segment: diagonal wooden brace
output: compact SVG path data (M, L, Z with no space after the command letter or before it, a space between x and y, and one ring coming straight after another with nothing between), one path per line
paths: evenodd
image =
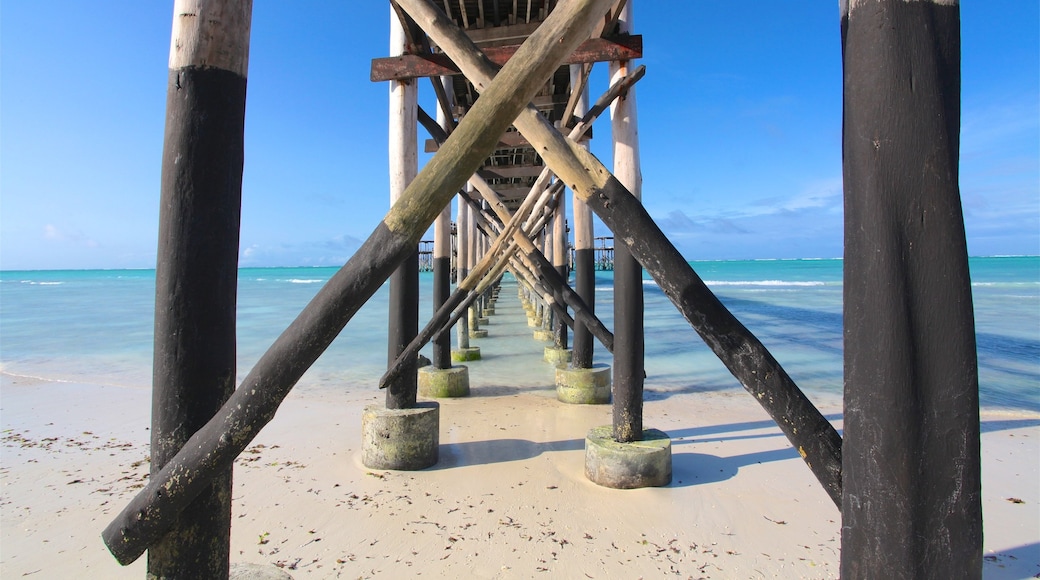
M720 302L666 237L642 205L591 153L560 133L529 104L512 124L536 149L551 169L595 212L654 279L695 330L744 387L768 412L800 454L836 505L841 506L841 436L801 391L764 345ZM480 92L496 77L494 66L479 57L479 52L464 33L426 0L399 0L400 5L423 27Z

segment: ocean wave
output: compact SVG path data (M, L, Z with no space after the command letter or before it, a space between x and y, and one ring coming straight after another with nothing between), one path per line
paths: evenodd
M43 285L47 286L52 285L61 285L65 282L55 281L42 281L24 280L19 281L23 284L36 285Z
M970 286L974 287L1029 287L1040 286L1040 281L1027 281L1025 282L972 282Z
M287 282L295 284L303 284L322 283L326 281L322 279L288 279Z
M712 286L767 286L771 287L786 286L794 286L807 287L824 286L828 284L822 281L795 281L773 280L728 281L705 280L705 284Z

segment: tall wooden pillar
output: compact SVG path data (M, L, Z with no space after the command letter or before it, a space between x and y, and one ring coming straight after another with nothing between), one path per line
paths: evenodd
M156 271L156 294L151 443L151 472L153 477L214 414L235 390L236 366L236 301L247 71L252 1L176 0L174 8L161 179L160 227ZM172 530L148 549L148 577L161 578L228 577L232 470L228 467L182 512Z
M552 264L564 281L569 277L568 261L568 235L566 229L566 199L565 195L560 195L559 200L552 219ZM553 336L555 347L562 349L568 348L568 328L560 316L554 316ZM555 291L555 298L558 304L564 305L562 292Z
M398 81L392 80L390 84L389 103L389 168L391 205L398 199L417 174L417 84L415 80ZM418 332L418 303L419 299L418 252L416 247L414 254L404 261L390 277L388 344L388 364L392 364ZM416 374L417 361L408 361L409 367L386 387L386 408L391 409L405 409L415 407L417 392ZM404 31L394 10L390 8L390 55L401 55L407 43Z
M449 201L435 221L434 226L433 273L433 310L435 313L451 294L451 205ZM444 332L432 342L432 365L438 369L446 369L451 367L451 337L450 332ZM442 108L438 107L438 122L446 130L450 127L451 120L447 119ZM439 80L444 84L446 94L450 99L454 93L451 89L452 82L451 77L443 77Z
M642 269L623 244L617 244L615 250L614 291L614 318L615 330L613 378L613 437L620 442L638 441L642 433L642 404L644 380L644 343ZM614 175L637 199L641 198L641 176L639 152L636 101L636 90L634 86L612 104L611 110L613 145ZM629 62L625 61L611 61L610 66L611 84L628 75ZM625 5L618 21L620 33L631 32L632 4L630 0Z
M469 273L469 257L470 239L472 235L470 231L470 209L469 204L459 200L457 214L457 280L461 283ZM460 317L457 326L457 341L459 349L466 349L470 348L468 315ZM468 193L470 187L467 183L465 187Z
M595 253L593 245L594 233L591 209L576 195L572 196L573 210L575 291L589 308L591 314L595 312ZM594 353L594 342L592 334L585 325L576 319L573 335L572 368L592 368ZM588 87L584 84L574 112L577 117L582 117L588 109ZM583 76L582 65L570 65L571 88L577 86ZM582 140L583 145L587 147L587 141Z
M955 0L855 0L842 2L842 37L844 72L844 187L845 191L844 358L845 369L841 576L847 578L980 578L982 570L982 533L977 365L969 273L958 181L960 110L960 10Z

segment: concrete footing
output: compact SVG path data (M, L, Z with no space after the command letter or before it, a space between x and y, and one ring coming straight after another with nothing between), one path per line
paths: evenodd
M572 350L567 348L559 348L554 345L544 347L543 357L544 361L557 366L566 365L570 363L572 356Z
M484 329L471 329L469 332L469 338L486 338L488 335L488 330Z
M470 394L468 367L461 365L445 369L438 369L431 366L422 367L418 370L417 381L419 395L429 398L448 398L465 397Z
M533 332L533 336L534 340L546 342L547 341L552 341L554 337L552 331L545 329L538 329Z
M486 317L478 317L477 321L479 325L486 325L489 323L489 319ZM486 308L484 312L486 313Z
M592 428L586 436L585 476L591 481L602 486L617 489L632 489L646 487L659 487L669 485L672 477L672 462L670 438L664 432L654 429L645 429L642 434L642 440L626 443L619 443L613 439L611 425Z
M529 327L537 328L542 326L542 319L540 316L536 316L528 315L527 319Z
M496 311L494 306L489 306L484 309L484 313L487 315L495 315Z
M266 565L251 563L230 563L229 580L293 580L292 576L284 570L273 565Z
M451 354L451 358L452 362L465 362L481 360L481 356L480 347L469 347L467 348L452 349Z
M611 399L611 368L606 365L594 365L593 368L579 369L564 367L557 367L555 378L557 390L557 399L562 402L572 404L608 404Z
M367 468L412 471L429 467L437 463L439 442L439 403L424 401L409 409L388 409L380 404L366 406L362 416L362 462Z

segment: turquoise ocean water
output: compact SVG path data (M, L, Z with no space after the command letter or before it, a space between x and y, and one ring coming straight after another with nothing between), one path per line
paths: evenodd
M146 388L150 385L154 288L154 270L92 270L88 271L0 271L0 363L5 373L55 380ZM839 394L842 387L842 261L838 260L693 261L694 268L718 296L768 348L805 392ZM982 404L988 407L1040 411L1040 257L972 258L971 263L973 298L975 306ZM663 397L672 392L738 390L740 386L703 343L648 276L645 285L647 398ZM240 379L336 270L332 268L268 268L240 270L238 332L239 372ZM301 391L327 389L373 389L385 366L387 293L385 286L354 318L298 386ZM552 382L552 375L534 361L489 358L480 364L524 386ZM611 328L611 272L597 272L597 312ZM421 275L421 317L429 317L431 274ZM597 362L609 363L609 355L597 349ZM502 300L515 300L515 294L505 293ZM528 332L514 340L531 340Z

